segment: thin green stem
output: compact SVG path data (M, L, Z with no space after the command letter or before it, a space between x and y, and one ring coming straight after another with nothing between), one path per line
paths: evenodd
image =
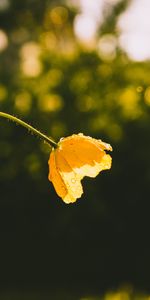
M53 147L55 148L57 147L57 143L51 139L46 135L42 133L38 130L33 127L27 123L18 118L6 113L2 112L0 112L0 117L3 117L8 119L18 124L19 124L24 127L30 131L34 134L38 136Z

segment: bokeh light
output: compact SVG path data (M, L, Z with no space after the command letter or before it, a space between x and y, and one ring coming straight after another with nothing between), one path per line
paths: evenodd
M41 73L42 69L42 65L39 58L41 52L40 49L39 45L33 42L29 42L24 44L21 49L21 68L23 72L26 76L36 77L37 76Z
M127 53L132 60L140 61L144 61L145 60L150 59L150 20L149 16L150 2L149 0L143 0L141 6L141 1L139 0L132 0L127 10L119 17L118 24L118 29L119 27L121 33L120 36L119 41L121 46Z
M80 0L79 4L81 13L76 16L74 24L74 29L76 34L80 41L87 43L87 42L91 43L95 41L97 29L100 24L102 23L103 19L103 7L105 3L105 1L99 0L93 1L87 0L89 1L81 0ZM87 46L91 47L94 45L89 45Z
M8 45L8 38L6 33L2 30L0 30L0 52L4 51L7 47Z
M4 11L8 9L10 5L10 1L8 0L0 0L0 11Z
M116 53L117 41L115 37L116 36L114 36L110 34L106 34L108 35L103 35L100 39L98 43L98 52L100 56L103 60L112 60L116 57Z
M25 115L23 114L28 114L31 108L32 103L32 99L31 95L27 92L22 92L18 94L17 94L15 98L15 107L16 111L20 112L18 113Z

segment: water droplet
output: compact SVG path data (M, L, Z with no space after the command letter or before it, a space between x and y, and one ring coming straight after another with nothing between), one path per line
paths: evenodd
M82 133L77 134L80 136L84 136L84 134Z
M65 138L63 137L59 139L61 140L59 141L61 141Z
M72 183L75 183L76 181L73 177L71 180Z

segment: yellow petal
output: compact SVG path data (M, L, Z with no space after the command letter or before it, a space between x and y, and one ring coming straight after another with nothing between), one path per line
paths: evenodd
M81 180L84 176L95 177L103 170L108 169L111 167L111 157L103 151L105 150L103 149L112 150L111 146L110 145L105 143L100 140L97 140L80 134L78 135L73 135L70 137L64 139L59 142L59 145L62 151L64 157L80 178Z
M90 137L85 136L82 134L75 134L71 136L60 140L56 149L51 152L49 162L49 180L52 182L57 193L62 199L66 203L72 203L76 201L76 199L80 198L83 192L81 181L84 176L95 177L103 170L111 168L111 159L110 155L106 154L104 150L112 150L112 147L108 144L105 143L100 140L97 140Z
M57 149L52 151L50 155L49 166L50 166L49 179L53 184L56 191L58 195L62 198L65 203L71 203L75 202L77 198L80 198L83 192L82 186L80 180L76 174L71 168L68 164L64 157L63 157L61 152L59 148Z
M56 165L55 152L53 149L50 155L50 158L48 162L50 170L48 177L48 179L52 182L57 193L61 198L64 198L67 194L67 189L63 180L62 179L60 174Z
M67 191L67 195L65 195L62 199L67 203L75 202L77 198L80 198L83 192L82 186L79 178L75 172L68 163L66 159L63 157L63 153L60 148L56 149L56 162L58 169L59 167L59 172L65 184Z

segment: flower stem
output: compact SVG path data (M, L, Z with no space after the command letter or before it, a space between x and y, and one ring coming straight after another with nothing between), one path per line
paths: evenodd
M30 131L34 134L38 136L50 145L55 148L57 147L57 143L53 140L51 139L46 135L42 133L38 130L33 127L27 123L18 118L6 113L2 112L0 112L0 117L3 117L8 119L19 124L24 127Z

